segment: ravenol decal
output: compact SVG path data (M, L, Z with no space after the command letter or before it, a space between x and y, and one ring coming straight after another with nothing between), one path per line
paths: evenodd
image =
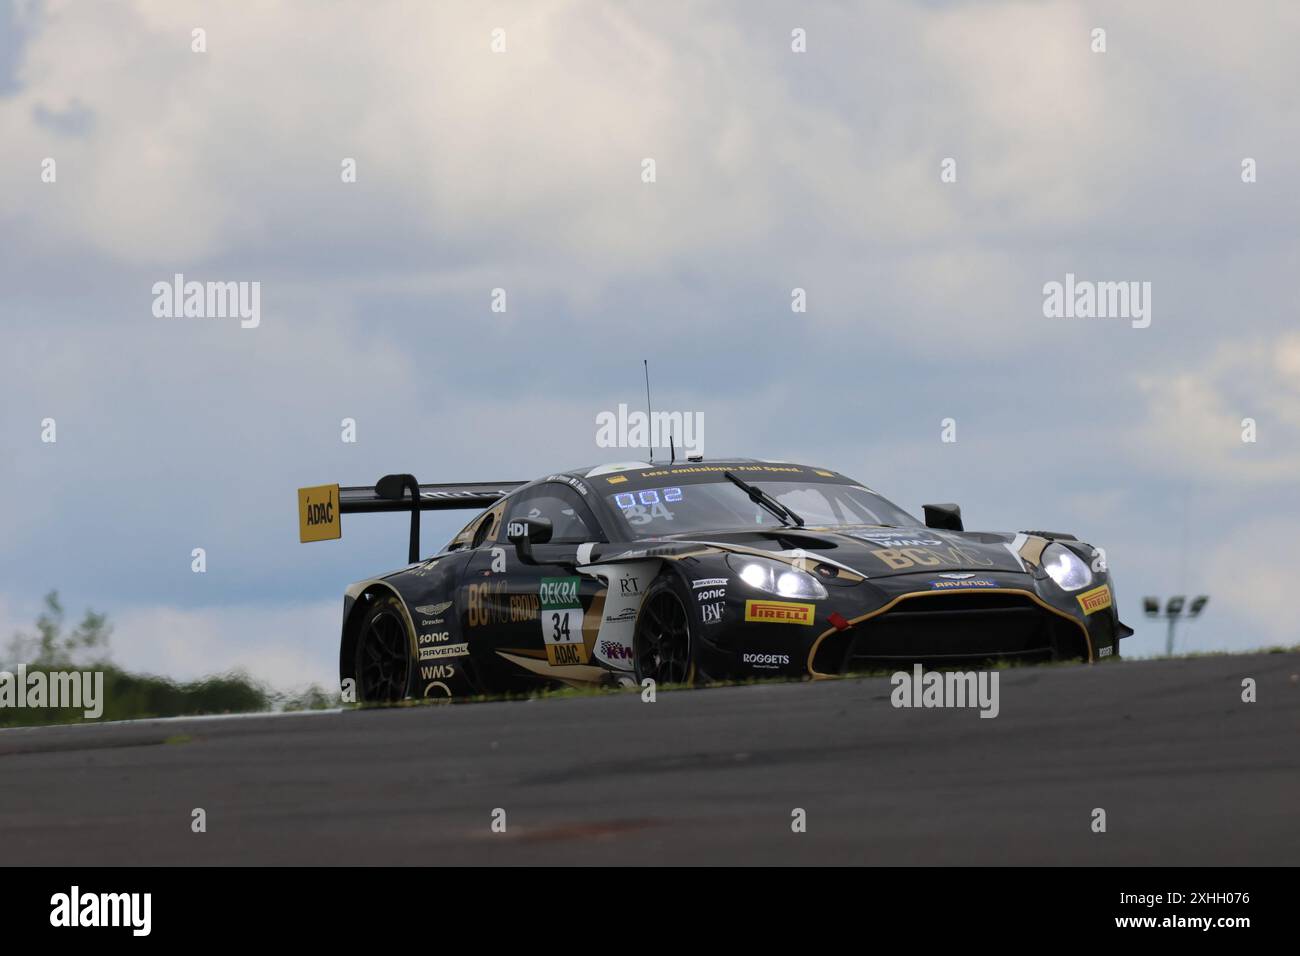
M751 600L745 602L745 622L779 623L807 625L814 625L815 611L815 604L760 600Z
M300 530L300 543L342 538L339 505L339 485L333 484L298 489L298 495Z
M579 600L579 577L542 578L539 591L542 634L546 649L548 662L553 666L584 664L588 662L588 656L582 633L584 613Z
M1088 615L1112 607L1112 595L1108 585L1104 585L1078 595L1077 599L1084 614Z
M461 643L432 647L422 647L419 651L419 661L438 660L453 657L468 656L468 643Z
M979 578L971 578L973 579L932 581L931 588L939 590L971 588L989 588L998 586L992 580Z

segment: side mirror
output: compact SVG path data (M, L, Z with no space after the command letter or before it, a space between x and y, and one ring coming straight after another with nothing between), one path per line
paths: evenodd
M954 503L944 503L940 504L927 504L923 505L926 527L941 530L960 531L964 530L960 506Z
M517 556L522 564L535 564L531 548L535 544L545 544L551 540L553 527L549 519L536 517L510 519L506 528L506 539L515 546Z

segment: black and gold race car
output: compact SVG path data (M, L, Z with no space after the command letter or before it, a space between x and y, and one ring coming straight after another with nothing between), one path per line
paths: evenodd
M630 462L591 467L526 482L421 485L410 475L388 475L372 488L328 485L298 491L301 540L340 538L342 513L411 512L409 566L353 585L345 593L340 654L340 679L363 702L525 691L547 684L691 683L758 677L814 678L913 665L941 666L995 661L1096 660L1118 654L1120 640L1133 632L1119 621L1104 553L1070 535L1040 531L1006 533L965 531L956 504L925 505L923 523L867 487L832 470L776 461L695 459L669 464ZM436 555L420 557L419 513L449 508L484 509Z

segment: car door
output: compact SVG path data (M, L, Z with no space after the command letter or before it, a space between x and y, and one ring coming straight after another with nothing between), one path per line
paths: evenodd
M467 567L463 585L466 631L479 646L491 646L497 658L508 662L520 672L542 679L581 682L600 678L601 670L591 657L604 601L604 586L599 580L577 573L573 566L579 544L605 540L594 514L574 489L557 482L545 482L511 498L495 532L486 536ZM552 523L552 541L532 548L537 564L523 564L501 530L518 517L544 518Z

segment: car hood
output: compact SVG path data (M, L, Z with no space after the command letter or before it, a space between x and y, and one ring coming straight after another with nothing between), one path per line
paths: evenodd
M868 578L877 578L902 574L950 572L1001 572L1028 573L1018 554L1020 535L1006 533L941 531L928 528L895 528L861 525L855 526L784 528L687 534L667 537L662 540L703 544L741 553L768 552L788 556L791 551L802 550L810 556L846 567Z

